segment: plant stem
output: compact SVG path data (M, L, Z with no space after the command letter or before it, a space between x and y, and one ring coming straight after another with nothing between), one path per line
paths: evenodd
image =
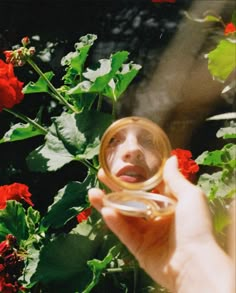
M113 101L112 106L112 115L115 120L116 107L116 103L117 102Z
M123 266L125 267L120 268L122 267L114 268L110 268L106 269L106 272L109 273L119 273L124 272L131 271L137 268L134 266Z
M81 164L82 163L94 173L97 174L97 170L98 171L89 161L85 160L80 160Z
M98 102L97 107L97 111L100 111L101 110L102 102L103 98L101 94L99 94Z
M6 112L7 112L22 120L27 123L29 123L37 129L43 134L47 134L47 130L42 126L33 120L26 116L20 113L18 113L12 110L6 108L2 109Z
M55 95L59 101L64 104L67 108L73 112L76 112L75 108L65 100L65 99L57 90L50 81L36 64L31 60L33 59L28 58L27 61L32 67L39 75L40 76L45 80L48 85L48 86L51 90L53 94L54 93L53 97L55 98Z

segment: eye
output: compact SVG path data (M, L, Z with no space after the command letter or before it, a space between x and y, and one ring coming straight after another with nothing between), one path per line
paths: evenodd
M120 135L116 135L112 137L109 142L109 147L115 147L119 145L121 142L122 144L122 137Z
M143 147L148 148L155 148L155 143L152 135L144 135L139 138L139 142Z

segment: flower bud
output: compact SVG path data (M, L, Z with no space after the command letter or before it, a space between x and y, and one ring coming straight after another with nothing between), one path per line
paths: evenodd
M30 47L28 50L29 56L33 56L35 53L36 52L35 47Z
M28 45L30 42L30 41L29 37L25 36L27 37L22 38L21 42L24 47Z

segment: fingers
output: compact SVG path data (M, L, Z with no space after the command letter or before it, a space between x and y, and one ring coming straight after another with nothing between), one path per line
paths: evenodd
M117 185L113 183L106 175L103 169L101 169L103 168L99 169L98 174L98 179L103 183L109 188L111 188L109 189L115 191L119 190L119 187L115 186Z
M92 205L95 209L96 208L100 213L103 206L103 199L102 201L104 194L101 189L95 188L93 188L88 191L89 200Z
M121 242L125 244L130 251L135 255L137 253L142 237L142 233L140 233L139 227L138 222L139 224L140 219L135 219L125 216L124 216L119 213L114 209L108 207L104 207L101 211L104 220L109 228L113 233L117 235ZM136 220L136 225L135 223Z
M114 232L125 245L134 253L137 249L137 244L139 243L140 233L137 229L139 226L133 224L135 220L138 222L140 220L133 219L126 220L129 218L120 214L114 209L107 207L103 207L103 198L104 194L101 189L95 188L91 188L88 193L89 199L91 203L101 214L105 222L110 229L110 230Z
M173 195L178 199L185 198L183 197L189 196L187 197L192 196L198 194L198 195L203 194L201 190L201 189L194 185L185 178L180 172L178 168L178 164L176 156L171 156L167 161L164 168L163 177L165 183L169 192Z

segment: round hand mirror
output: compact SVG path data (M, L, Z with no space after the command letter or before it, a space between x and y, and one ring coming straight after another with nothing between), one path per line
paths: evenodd
M102 137L99 158L100 164L105 173L117 188L118 191L107 194L104 198L104 205L110 206L117 209L121 213L131 216L137 216L155 219L161 216L167 215L173 212L176 204L174 199L159 194L151 193L152 189L158 186L162 179L162 175L163 169L166 159L170 156L171 146L167 136L161 128L149 119L133 116L118 120L111 125L106 131Z

